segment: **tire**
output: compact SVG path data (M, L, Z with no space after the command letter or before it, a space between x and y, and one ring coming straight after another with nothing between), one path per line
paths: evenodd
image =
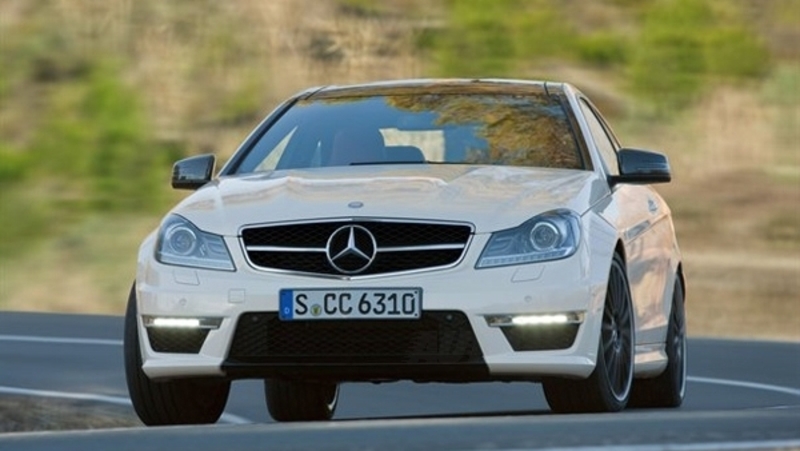
M543 381L543 388L546 399L551 409L557 413L614 412L624 409L630 399L633 374L634 336L634 322L629 285L623 261L619 254L614 254L609 276L595 369L587 379L578 380L559 378L548 378Z
M222 414L229 395L230 381L200 378L182 379L175 379L167 381L151 381L142 369L142 362L137 323L136 290L132 288L129 297L125 320L124 341L124 357L126 378L130 397L134 408L141 421L148 426L186 424L208 424L217 422Z
M675 284L667 335L666 346L666 352L668 359L667 368L657 377L650 379L641 379L634 382L631 398L631 406L645 408L675 408L681 405L685 396L687 367L687 348L685 310L685 292L681 279L677 276Z
M265 384L265 392L268 411L274 420L283 422L302 421L326 421L332 418L338 403L338 395L339 387L337 383L294 381L278 379L266 379Z

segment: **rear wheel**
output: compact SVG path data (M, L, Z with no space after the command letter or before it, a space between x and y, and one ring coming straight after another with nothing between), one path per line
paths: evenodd
M291 381L279 379L266 379L265 384L266 401L270 415L277 421L323 421L331 419L337 406L339 387L337 383L324 382Z
M655 378L649 379L635 380L631 398L631 405L635 407L679 407L682 403L685 395L687 366L687 351L686 328L684 300L685 293L681 279L677 276L675 285L666 343L666 352L668 359L667 367L664 372Z
M629 286L622 257L615 254L611 265L602 321L596 366L589 378L581 380L551 378L543 380L543 388L548 404L554 412L563 413L592 412L612 412L624 409L630 397L633 374L633 359L634 333L633 314Z
M196 378L186 379L177 379L166 381L151 381L142 369L142 362L137 321L136 293L132 287L129 297L125 320L124 343L124 354L126 378L130 397L134 408L141 421L147 425L206 424L217 422L223 411L229 395L230 381Z

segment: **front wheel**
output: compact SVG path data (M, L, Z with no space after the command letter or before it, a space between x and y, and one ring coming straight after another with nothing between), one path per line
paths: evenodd
M137 323L136 290L132 288L129 297L125 320L124 341L124 357L126 378L130 397L134 408L141 421L147 425L208 424L217 422L223 411L229 395L230 381L195 378L164 381L151 381L142 369L142 362Z
M666 370L655 378L649 379L635 380L631 398L631 405L635 407L670 408L679 407L682 403L685 395L687 368L687 347L685 309L684 305L685 295L684 289L681 279L677 276L675 284L667 335L666 350L668 361Z
M574 380L558 378L550 378L543 381L544 394L551 409L558 413L599 412L610 412L619 411L625 408L630 397L633 376L634 350L634 330L633 313L629 286L623 259L616 253L611 265L601 327L596 366L589 378L582 380Z
M266 401L270 415L277 421L324 421L332 418L338 403L338 395L339 387L337 383L331 382L318 382L292 381L280 379L266 379L265 384Z

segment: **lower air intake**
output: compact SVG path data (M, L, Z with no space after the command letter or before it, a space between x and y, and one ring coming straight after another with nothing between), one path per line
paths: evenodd
M148 338L152 349L157 352L168 353L172 353L195 354L199 353L208 334L209 330L205 329L165 328L156 328L152 327L147 329Z
M377 364L430 363L459 363L482 362L482 356L479 345L466 316L460 311L426 311L419 320L345 320L281 321L275 312L251 312L240 315L228 360L237 363L330 363Z
M501 329L514 351L537 351L567 349L571 347L575 340L579 328L579 324L565 324L559 325L519 326L509 326L501 327Z

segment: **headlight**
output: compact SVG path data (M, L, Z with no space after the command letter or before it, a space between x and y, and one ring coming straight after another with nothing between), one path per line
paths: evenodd
M580 233L579 218L575 213L565 210L557 210L536 216L517 227L493 233L479 259L476 268L486 268L531 263L565 258L574 254L580 241Z
M211 269L231 271L235 270L230 254L221 236L201 231L189 221L179 215L170 215L163 223L159 231L155 257L157 261L166 264Z

